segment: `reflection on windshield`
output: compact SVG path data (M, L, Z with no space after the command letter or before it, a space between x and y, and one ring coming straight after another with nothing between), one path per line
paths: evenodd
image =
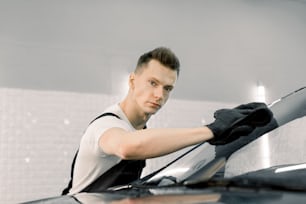
M165 171L165 175L175 175L185 173L191 169L188 167L181 167L183 168L178 168L167 170Z
M306 163L302 164L294 165L283 167L277 168L275 171L275 173L279 173L293 171L297 170L304 169L306 170Z

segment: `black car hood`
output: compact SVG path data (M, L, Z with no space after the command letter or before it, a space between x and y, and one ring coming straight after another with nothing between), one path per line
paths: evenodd
M151 204L162 204L167 203L173 204L184 203L188 204L211 203L222 204L220 203L237 204L252 203L256 204L273 203L284 204L293 203L304 203L306 198L306 193L296 192L260 189L229 187L208 187L204 189L202 188L168 187L166 188L152 189L145 192L142 190L135 190L111 192L95 193L81 193L74 196L62 196L50 198L29 202L27 203L38 204L77 204L81 203L88 204L138 204L142 203Z

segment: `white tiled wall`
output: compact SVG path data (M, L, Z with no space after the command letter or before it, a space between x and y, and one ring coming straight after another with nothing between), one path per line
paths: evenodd
M0 203L14 203L59 195L61 191L67 184L70 174L70 165L81 136L88 123L96 116L100 114L106 107L120 100L118 96L65 92L43 91L0 88ZM155 116L153 116L148 126L151 127L189 127L201 125L202 122L207 122L211 121L214 110L231 105L216 103L190 101L173 99ZM157 169L181 152L179 152L160 158L152 159L147 162L147 166L144 171L144 175L156 169Z

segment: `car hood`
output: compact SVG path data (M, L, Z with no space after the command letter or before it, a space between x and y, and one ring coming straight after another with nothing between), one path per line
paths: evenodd
M38 204L53 204L57 203L66 204L77 204L81 203L88 204L137 204L141 203L152 204L162 204L167 203L173 204L184 203L188 204L211 203L219 203L237 204L252 203L256 204L273 203L285 204L290 203L304 203L306 198L306 193L299 192L265 189L253 188L231 187L219 187L216 186L212 187L201 188L195 187L191 188L181 187L172 187L152 189L136 189L122 190L114 192L90 193L80 193L74 196L62 196L50 198L29 202L27 203Z

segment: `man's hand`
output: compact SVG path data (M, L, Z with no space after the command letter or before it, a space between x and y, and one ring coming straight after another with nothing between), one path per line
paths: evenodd
M207 126L210 130L211 129L215 137L207 142L213 145L221 145L229 143L239 138L239 137L249 135L255 128L259 126L263 126L269 123L273 117L272 113L267 106L263 103L259 103L253 102L255 103L244 104L236 107L232 109L223 109L217 110L214 114L215 121Z

